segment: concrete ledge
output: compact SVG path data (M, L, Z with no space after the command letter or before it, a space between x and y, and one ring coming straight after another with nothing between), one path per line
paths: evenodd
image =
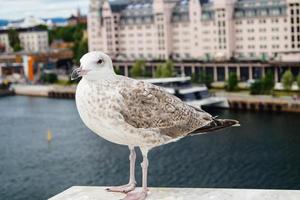
M243 189L216 189L194 188L150 188L149 194L147 200L209 200L300 200L300 190L265 190ZM105 191L105 187L73 186L65 191L49 199L50 200L118 200L124 198L125 195L120 193L113 193Z

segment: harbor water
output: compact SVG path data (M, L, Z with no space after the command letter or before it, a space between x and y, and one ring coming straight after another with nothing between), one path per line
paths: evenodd
M9 200L19 200L24 199L37 200L46 199L74 185L87 185L91 186L118 185L128 182L129 153L127 147L114 144L104 140L87 129L80 119L73 100L61 100L42 98L12 96L0 98L0 199ZM165 187L245 188L270 189L300 189L300 114L280 113L260 113L241 111L217 110L208 110L221 118L232 118L237 119L241 122L242 126L204 135L189 137L173 143L153 149L149 154L149 186ZM138 150L136 174L139 186L141 182L141 171L140 166L141 156Z

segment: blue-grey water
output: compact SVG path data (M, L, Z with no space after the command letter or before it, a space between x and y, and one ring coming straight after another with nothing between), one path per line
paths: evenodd
M61 100L13 96L0 99L0 199L11 200L29 199L34 200L46 199L74 185L84 185L97 186L125 184L128 180L128 152L127 147L113 144L95 135L84 126L79 117L73 100ZM225 110L210 110L214 115L239 119L243 126L214 133L185 138L176 143L169 144L152 150L149 155L150 166L149 171L149 186L204 187L246 188L300 189L300 115L283 113L279 114L267 113L236 112ZM141 165L137 164L138 185L141 183ZM53 138L51 143L47 143L47 132L49 128L52 132ZM140 151L137 162L141 162Z

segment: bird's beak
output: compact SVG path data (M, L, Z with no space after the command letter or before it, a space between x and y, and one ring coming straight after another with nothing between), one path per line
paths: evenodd
M78 77L82 77L82 76L87 74L90 70L83 70L82 67L77 67L79 68L75 68L71 74L71 80L74 80L80 78Z

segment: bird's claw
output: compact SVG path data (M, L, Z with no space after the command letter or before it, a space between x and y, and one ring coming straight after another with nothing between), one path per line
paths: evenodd
M134 190L136 185L135 183L128 183L128 184L120 186L117 186L106 188L106 191L110 192L114 192L127 193Z

